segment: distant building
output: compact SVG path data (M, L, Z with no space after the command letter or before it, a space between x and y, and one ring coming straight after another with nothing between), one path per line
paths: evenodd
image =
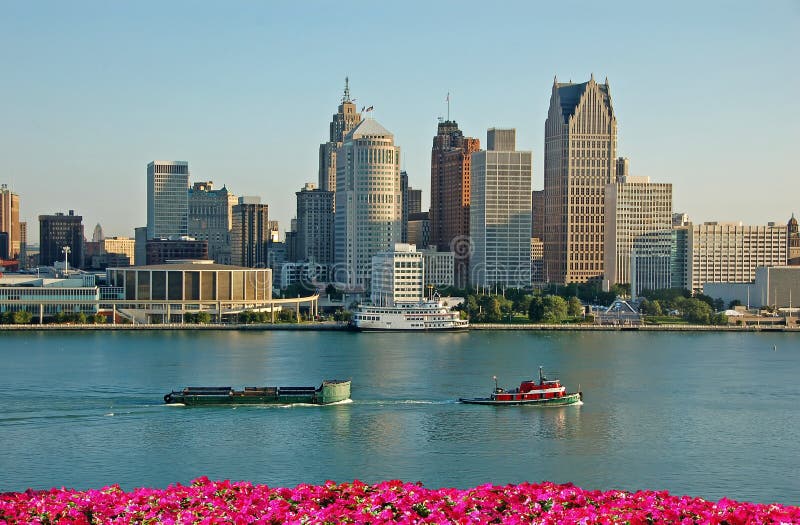
M715 299L721 299L727 304L735 300L740 302L744 306L751 308L760 308L766 306L777 308L792 309L793 318L797 319L797 309L800 304L800 266L775 266L771 267L756 267L753 281L742 283L703 283L703 293Z
M58 213L51 215L39 215L40 254L39 259L41 265L51 266L55 265L56 261L63 262L65 258L65 248L68 248L67 259L71 268L82 268L84 263L84 226L82 222L82 216L75 215L73 210L69 210L68 214Z
M178 237L188 235L188 203L189 173L188 162L182 161L152 161L147 166L147 239Z
M224 186L217 190L213 189L213 181L195 183L188 191L188 235L198 240L204 240L208 242L209 258L220 264L231 264L232 207L237 204L237 197Z
M689 243L689 231L691 228L691 223L673 226L672 235L672 242L670 258L670 270L671 276L670 283L672 288L682 288L687 290L691 290L691 269Z
M798 227L798 222L793 213L787 225L787 264L793 266L800 266L800 230Z
M133 266L135 258L135 240L127 237L106 237L102 241L86 243L85 263L86 267L94 269L105 269L109 267L116 267Z
M756 267L786 266L787 257L787 227L770 222L765 226L744 226L740 223L727 223L707 222L701 225L692 225L688 230L687 247L689 251L688 258L690 262L690 280L691 290L701 292L705 283L721 282L728 283L745 283L754 281Z
M428 291L427 288L430 284L437 288L454 286L454 275L455 261L453 252L446 252L438 251L434 246L429 249L417 249L422 253L423 259L424 281L426 296Z
M473 153L471 163L470 228L473 252L470 258L470 283L478 287L499 285L509 287L523 288L531 285L531 259L530 255L532 152L515 150L515 130L490 128L487 134L487 144L510 149L504 150L483 150Z
M423 255L412 245L401 243L396 243L391 251L383 252L376 254L372 257L372 279L371 300L373 305L386 306L393 306L398 303L420 302L424 297L424 278Z
M280 281L276 283L282 288L286 288L294 284L302 284L307 289L314 289L321 286L326 282L329 269L326 265L322 265L314 262L304 261L306 262L285 262L281 265L280 274Z
M134 236L135 244L133 265L138 266L142 266L146 265L147 261L146 242L147 244L147 227L145 226L134 228Z
M630 284L634 299L643 289L655 290L671 288L671 274L670 257L672 245L672 184L651 183L648 177L621 176L617 175L617 181L607 186L605 192L605 227L604 266L606 289L615 284ZM627 159L618 159L618 165L623 164L623 170L628 170Z
M544 245L540 238L532 237L530 241L531 253L531 282L534 284L540 284L544 282L545 275L544 270Z
M402 197L400 175L400 148L394 144L394 136L374 119L366 119L360 123L345 136L342 147L337 150L337 168L335 204L335 259L337 275L332 276L333 280L344 283L348 291L361 291L369 289L372 274L371 265L373 256L391 249L401 238Z
M7 238L5 250L0 251L0 259L5 259L9 260L18 258L21 249L20 216L20 201L19 196L15 193L11 192L6 184L0 185L0 233L7 233Z
M466 287L468 282L470 247L470 170L472 154L480 149L480 142L478 138L465 137L455 121L446 120L437 125L437 134L433 139L431 158L431 202L430 207L431 243L441 251L453 251L455 255L455 282L458 287Z
M546 281L560 284L579 283L602 278L604 271L604 244L605 188L616 180L616 158L617 126L608 81L602 84L597 83L592 76L588 82L578 84L554 82L545 127L544 190L544 237Z
M208 242L196 240L188 237L184 237L179 239L151 239L146 242L146 260L148 265L154 265L165 264L169 261L178 260L208 260Z
M532 226L531 237L543 239L544 231L544 191L542 190L532 191Z
M421 248L428 247L431 243L431 229L429 217L429 212L423 212L410 214L408 222L408 235L407 233L408 244L412 244Z
M344 92L337 113L333 115L329 128L329 141L320 145L319 154L319 190L335 192L337 187L337 149L341 147L345 136L362 121L361 113L358 112L354 101L350 99L349 80L346 77Z
M244 267L266 267L268 262L268 250L270 239L268 212L268 205L260 203L260 197L243 197L238 198L238 204L232 207L231 258L233 265Z
M301 261L315 262L326 266L333 264L333 208L334 192L320 190L313 184L307 183L303 189L295 193L297 200L296 209L297 239L296 243L297 259Z
M93 230L92 241L90 242L101 242L105 237L102 226L98 223L97 223Z
M92 315L98 312L98 303L83 303L79 301L97 301L101 299L100 290L95 281L94 275L80 275L67 279L25 274L12 274L8 275L0 275L0 314L7 312L29 311L40 323L43 318L52 316L59 313L83 313L87 315ZM43 301L39 304L27 304L36 301Z

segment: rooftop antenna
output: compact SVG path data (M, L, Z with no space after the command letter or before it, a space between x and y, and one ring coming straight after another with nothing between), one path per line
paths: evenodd
M347 76L346 75L345 82L345 86L344 93L342 98L342 102L350 102L349 78L348 76Z
M450 94L448 91L446 99L447 107L447 121L450 121Z

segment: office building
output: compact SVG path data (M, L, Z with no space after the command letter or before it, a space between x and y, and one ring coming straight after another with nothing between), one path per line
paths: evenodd
M208 253L208 242L204 241L196 240L187 236L177 239L151 239L147 240L145 245L147 265L156 265L165 264L170 261L191 260L209 260Z
M409 215L417 213L421 213L421 190L412 188L409 185L407 172L401 171L402 211L402 243L408 243L408 227Z
M297 260L302 261L315 262L326 266L333 264L333 208L334 192L318 189L315 184L307 183L302 190L295 193L297 201L296 206L296 223L297 235L296 244Z
M431 245L431 232L429 216L429 212L423 212L419 213L414 213L409 216L408 225L408 235L407 233L408 244L412 244L420 248L425 248Z
M798 227L798 222L793 213L787 225L787 264L793 266L800 266L800 230Z
M505 150L483 150L473 153L471 161L470 228L473 252L470 258L469 276L471 285L479 287L500 285L507 287L523 288L531 285L531 199L532 153L528 151L515 151L515 129L500 129L490 128L487 134L487 144L498 147L509 148Z
M634 298L644 289L655 290L671 288L671 274L670 257L672 246L672 184L651 183L649 177L636 177L628 175L620 177L605 189L605 209L604 256L605 288L618 284L631 284L631 293Z
M232 265L243 267L258 268L267 267L268 263L268 248L270 240L270 235L268 213L268 205L260 203L260 197L243 196L238 198L238 203L232 209L231 254Z
M329 141L320 145L319 152L319 190L336 192L337 162L337 149L341 146L345 136L362 121L361 113L357 112L355 101L350 99L349 80L346 77L344 92L337 113L333 115L329 128Z
M545 126L544 223L545 272L547 281L564 284L575 282L580 283L602 278L604 271L604 244L605 188L616 180L616 143L617 127L608 82L599 85L593 77L587 82L578 84L554 82Z
M427 249L420 249L417 246L417 251L421 252L423 257L424 281L426 296L429 296L429 288L431 285L435 288L450 287L454 286L454 256L453 252L447 252L439 251L434 247Z
M6 246L4 250L0 251L0 259L12 260L18 258L21 248L20 217L20 200L18 195L9 190L5 183L0 186L0 233L6 233Z
M399 164L400 160L400 148L394 144L394 136L374 119L365 119L347 134L341 147L337 151L337 168L335 204L335 258L337 275L332 276L333 280L344 283L348 290L364 291L370 288L372 258L375 254L389 251L401 238L402 197Z
M462 288L468 285L470 244L470 169L472 154L480 149L480 142L478 138L465 137L455 121L448 120L438 123L437 134L433 139L431 162L431 199L430 210L431 243L441 251L453 251L455 255L455 285Z
M179 237L188 235L188 205L189 173L188 162L180 161L152 161L147 166L147 239Z
M50 266L55 266L56 262L63 263L65 255L71 269L83 267L84 259L84 226L82 222L82 216L75 215L73 210L69 210L68 214L58 213L51 215L39 215L39 222L40 252L39 261L41 265Z
M535 285L540 285L544 283L545 276L544 271L544 245L540 238L536 237L532 237L530 241L531 257L531 282Z
M687 226L687 258L689 262L688 283L693 292L702 292L704 283L745 283L754 282L756 267L786 266L787 257L787 227L770 222L765 226L750 226L737 223L705 222L707 223Z
M209 258L220 264L231 264L231 243L230 234L232 226L232 207L237 204L237 197L230 192L225 186L217 190L213 189L213 181L195 183L188 191L188 235L198 240L208 241Z
M415 246L403 243L396 243L392 250L372 255L371 300L373 305L382 306L393 306L398 303L414 303L423 300L425 278L424 277L423 254L417 251Z

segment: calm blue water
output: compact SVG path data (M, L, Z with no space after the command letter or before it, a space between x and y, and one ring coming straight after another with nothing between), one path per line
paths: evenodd
M85 489L120 483L125 490L138 486L164 487L200 476L290 486L303 482L402 479L434 487L549 480L575 483L585 488L659 489L717 500L724 496L746 501L800 504L800 340L792 334L734 334L477 332L458 334L380 334L222 331L143 333L0 333L0 492L63 486ZM333 406L183 408L163 405L164 393L189 385L248 386L317 384L324 378L353 378L353 403ZM507 388L535 374L540 363L573 391L579 386L585 393L584 405L558 408L469 406L453 402L456 398L488 395L494 373Z

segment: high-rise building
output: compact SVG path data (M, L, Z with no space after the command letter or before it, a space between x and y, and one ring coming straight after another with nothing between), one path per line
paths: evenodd
M147 166L147 239L178 237L188 235L188 203L189 173L188 162L182 161L152 161Z
M220 264L231 265L231 244L230 233L232 226L232 207L237 204L237 197L230 192L225 186L217 190L213 189L213 181L197 182L188 190L188 235L198 240L204 240L208 242L209 258Z
M90 242L99 242L103 241L105 237L102 226L98 223L97 223L93 230L92 241Z
M455 259L455 282L457 287L465 287L468 283L470 240L470 173L471 155L480 149L480 142L478 138L465 137L455 121L448 120L438 123L437 134L433 139L431 162L431 199L430 210L431 243L441 251L453 251Z
M20 250L18 259L20 265L20 269L25 269L29 266L27 258L28 260L27 226L27 222L21 220L20 225Z
M562 283L583 282L604 276L604 234L605 188L616 180L616 143L617 127L608 82L599 85L593 77L587 82L578 84L554 82L548 115L545 125L544 196L544 238L546 279L551 282Z
M540 239L543 239L544 231L544 190L536 190L532 192L532 228L531 237Z
M0 259L5 259L12 260L18 258L21 248L21 239L19 215L20 211L20 203L19 196L15 193L11 192L6 184L0 185L0 233L7 233L7 247L4 252L0 252Z
M152 239L146 241L146 265L158 265L167 263L168 261L187 260L208 260L208 245L207 241L196 240L185 235L183 238L175 239Z
M371 266L373 255L390 250L401 238L402 197L400 175L400 148L394 144L394 136L374 119L365 119L347 134L342 145L337 151L337 167L335 203L335 258L337 275L332 276L335 281L342 283L350 290L368 290L372 275Z
M268 205L260 203L260 197L239 197L238 202L232 209L231 254L231 261L234 266L247 267L267 267L268 261L268 247L270 240L270 233L268 215Z
M302 190L296 192L297 204L296 212L297 226L297 258L301 261L307 261L325 265L333 265L333 206L334 192L318 189L315 184L307 183Z
M422 212L418 213L410 214L408 222L408 243L413 244L419 248L425 248L431 245L431 234L429 212Z
M605 193L605 208L606 212L604 238L604 265L605 279L608 286L621 283L631 284L631 293L635 297L644 289L654 290L671 288L670 257L672 246L672 184L651 183L648 177L637 177L626 175L608 186Z
M751 226L734 223L705 222L707 223L688 226L688 236L687 243L689 267L689 283L691 291L702 292L704 283L747 283L754 281L757 267L785 266L787 259L787 230L785 226L770 222L766 225Z
M531 285L531 199L532 153L528 151L515 151L515 130L490 128L487 134L487 143L497 147L510 148L506 150L483 150L473 153L471 161L470 228L473 252L470 258L470 283L475 286L503 286L521 288Z
M402 243L396 243L392 249L373 255L371 267L372 275L371 300L373 305L382 306L394 306L398 303L416 303L423 299L425 281L424 276L423 254L417 251L414 245Z
M319 189L323 191L336 191L337 163L337 149L341 146L345 136L361 122L362 118L355 105L355 101L350 99L349 80L346 76L345 87L341 102L338 108L338 112L334 114L329 127L329 141L320 145L319 154Z
M40 264L47 266L54 266L56 262L64 261L65 254L71 268L82 268L84 261L84 226L82 222L82 216L75 215L73 210L69 210L67 215L59 212L52 215L39 215L39 223L40 253L39 258Z
M798 227L798 222L793 213L787 225L787 265L796 266L800 265L800 230Z
M413 188L409 185L407 171L401 171L402 211L402 243L409 243L409 232L408 228L409 218L411 214L417 214L421 213L421 190Z

